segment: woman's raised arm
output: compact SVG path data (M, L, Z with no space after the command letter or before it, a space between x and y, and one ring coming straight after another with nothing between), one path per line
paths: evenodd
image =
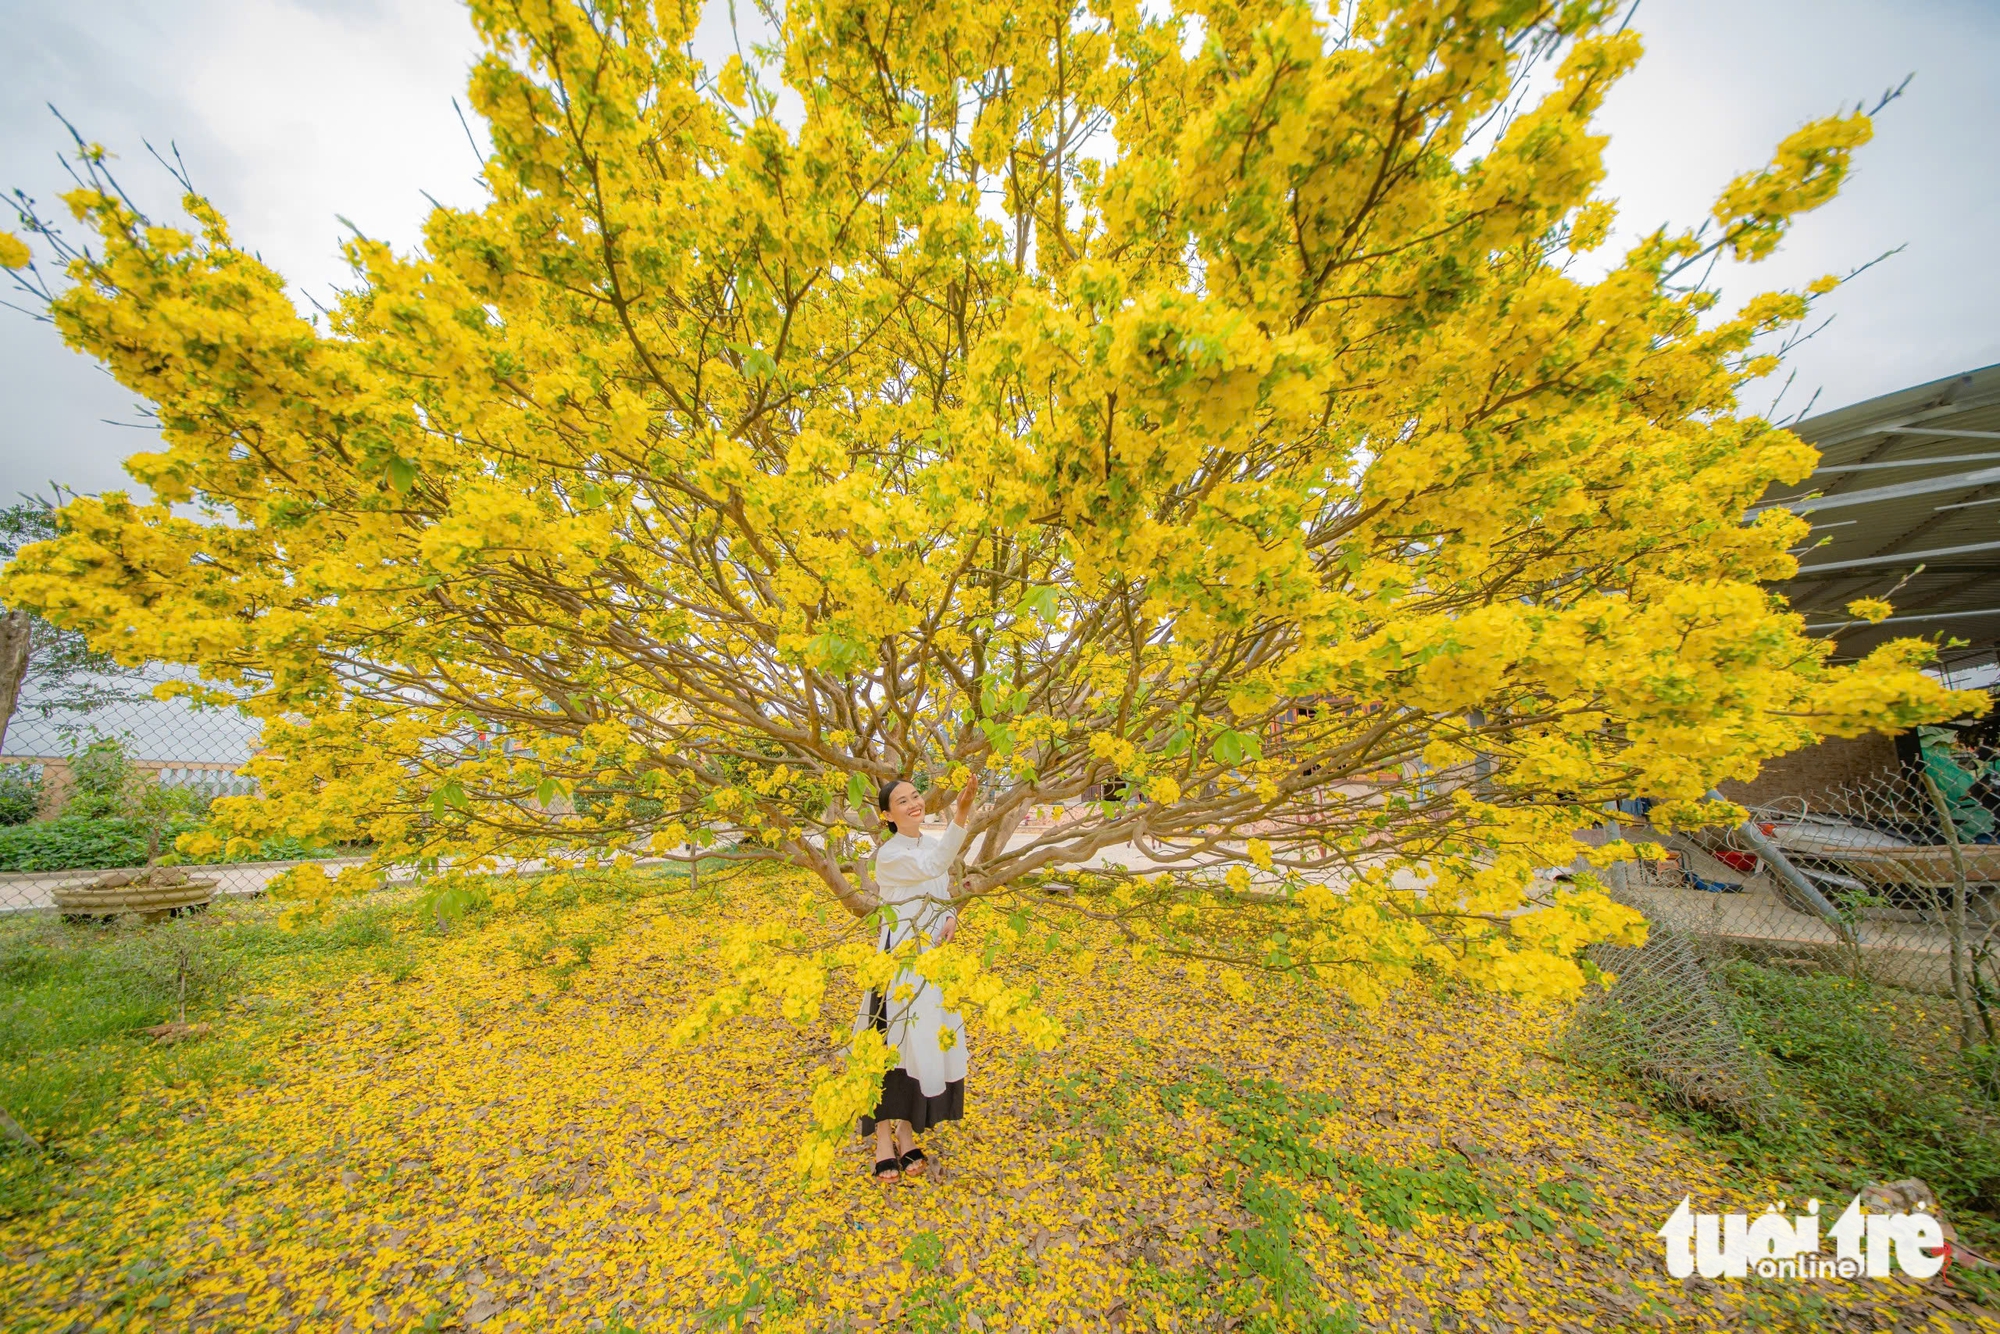
M955 822L947 826L942 838L936 840L924 839L921 847L907 856L906 861L920 871L918 879L927 880L947 873L957 855L966 842L968 831L965 825Z
M883 884L915 884L945 874L966 842L969 831L969 818L978 785L973 778L954 803L952 820L939 840L922 839L913 847L899 839L891 842L895 855L877 860L876 877Z

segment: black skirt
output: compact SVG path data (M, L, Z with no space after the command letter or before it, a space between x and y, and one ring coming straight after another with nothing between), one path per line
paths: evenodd
M913 1133L920 1133L946 1121L962 1119L964 1103L964 1083L963 1079L948 1082L940 1095L926 1098L918 1081L898 1066L884 1074L881 1094L874 1112L860 1118L858 1130L861 1136L873 1135L878 1122L900 1120L909 1123ZM886 996L882 993L871 991L868 1002L871 1027L886 1034L887 1028Z

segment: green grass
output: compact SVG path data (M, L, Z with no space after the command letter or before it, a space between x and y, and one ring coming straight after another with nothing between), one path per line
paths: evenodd
M442 910L437 894L399 888L348 903L322 922L287 928L277 904L224 900L204 914L149 924L126 918L102 925L63 922L52 915L22 913L0 918L0 1107L43 1147L38 1152L0 1134L0 1218L43 1209L62 1195L71 1165L113 1129L127 1137L134 1127L121 1123L136 1088L165 1092L261 1079L253 1038L264 1023L296 1028L309 1019L266 995L277 980L330 983L368 971L400 984L421 968L424 935L464 929L496 911L481 890ZM564 912L585 899L638 899L686 875L675 868L636 875L574 874L540 886L510 915L540 934L533 954L559 991L589 965L597 939L569 929ZM162 1045L142 1031L178 1017L184 988L188 1022L212 1022L214 1031L194 1041ZM703 864L704 892L727 892L723 863Z
M161 1045L141 1030L179 1017L184 1002L189 1023L216 1020L229 1002L278 969L295 970L303 964L336 973L367 968L395 950L390 905L354 909L330 925L294 933L278 928L273 912L256 905L223 905L208 914L150 924L127 920L105 926L64 923L50 916L22 914L0 921L0 1105L42 1148L37 1151L10 1140L0 1144L0 1217L46 1208L64 1190L70 1164L92 1152L93 1142L127 1114L128 1097L138 1086L167 1092L259 1077L243 1041L245 1023L224 1024L199 1041Z
M1336 1099L1269 1080L1244 1081L1207 1069L1159 1090L1161 1105L1177 1114L1191 1103L1207 1109L1230 1135L1219 1151L1231 1165L1223 1180L1234 1189L1251 1222L1229 1236L1228 1261L1219 1271L1177 1271L1140 1262L1141 1284L1184 1310L1203 1311L1253 1332L1304 1331L1310 1334L1344 1334L1362 1328L1351 1306L1324 1301L1300 1234L1308 1213L1322 1218L1350 1255L1376 1253L1375 1233L1412 1228L1424 1216L1470 1218L1498 1225L1524 1239L1566 1226L1588 1247L1603 1243L1604 1233L1589 1219L1598 1203L1587 1182L1545 1175L1531 1178L1501 1163L1475 1164L1453 1151L1413 1164L1388 1164L1366 1155L1328 1148L1318 1142L1322 1123L1339 1106Z
M1690 1106L1658 1084L1650 1087L1665 1110L1735 1161L1788 1184L1798 1194L1843 1202L1867 1183L1917 1177L1931 1185L1969 1241L1982 1250L2000 1249L2000 1109L1990 1072L1991 1052L1958 1052L1950 1002L1837 975L1797 974L1735 959L1716 969L1719 994L1745 1039L1771 1076L1774 1105L1756 1116Z

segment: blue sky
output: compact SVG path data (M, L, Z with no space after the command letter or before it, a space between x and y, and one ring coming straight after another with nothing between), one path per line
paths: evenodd
M1795 354L1788 413L1819 390L1818 411L2000 360L2000 267L1989 256L2000 190L1993 160L2000 124L2000 4L1979 0L1645 0L1633 22L1647 36L1648 58L1613 94L1599 122L1611 136L1607 193L1619 200L1622 235L1699 218L1727 179L1766 160L1773 143L1808 119L1872 97L1914 71L1907 95L1884 114L1843 198L1806 220L1772 261L1722 276L1728 298L1847 270L1899 245L1906 249L1826 301L1835 322ZM167 204L173 188L142 145L176 143L197 183L222 206L241 242L259 251L299 289L322 292L343 278L336 213L396 244L410 243L428 206L421 191L456 205L477 201L476 158L452 106L475 50L468 21L451 0L0 0L0 183L50 202L66 183L56 159L67 138L45 104L54 102L83 132L121 154L126 181L142 199ZM58 481L87 492L126 484L119 461L152 442L133 422L132 398L91 363L64 348L48 326L0 309L0 496Z

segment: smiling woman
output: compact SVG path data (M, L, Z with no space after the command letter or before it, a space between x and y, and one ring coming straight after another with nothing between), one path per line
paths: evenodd
M940 986L910 968L901 969L885 988L866 991L855 1028L874 1027L898 1053L898 1065L884 1074L880 1099L872 1113L860 1119L859 1133L876 1137L875 1177L888 1183L903 1174L924 1175L928 1162L914 1135L942 1122L962 1118L968 1052L964 1022L958 1011L945 1006ZM951 894L949 873L964 843L979 783L970 779L955 802L953 817L940 840L926 841L921 830L926 804L912 783L895 778L884 783L878 793L883 839L873 863L882 920L876 947L886 953L912 941L920 948L948 943L956 933L957 913Z

